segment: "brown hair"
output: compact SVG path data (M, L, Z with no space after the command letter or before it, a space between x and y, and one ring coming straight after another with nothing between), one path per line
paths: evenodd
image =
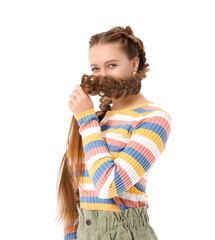
M97 44L116 43L120 43L121 49L130 60L137 56L139 59L139 66L136 74L126 79L120 79L109 75L105 76L97 75L88 75L84 74L81 79L81 86L85 92L92 96L97 95L101 96L100 101L100 111L97 111L96 114L100 122L107 111L111 109L112 100L107 98L117 98L126 97L130 95L134 95L139 93L141 89L141 80L146 77L146 74L149 70L145 55L144 46L141 40L133 35L133 32L130 26L124 28L117 26L106 32L104 32L91 36L89 43L89 48ZM71 227L77 218L77 210L76 205L79 201L77 194L79 182L80 182L81 172L84 156L82 142L82 138L79 132L79 127L77 121L73 115L70 127L67 141L66 150L61 163L58 178L57 192L58 210L57 218L65 223L66 227Z

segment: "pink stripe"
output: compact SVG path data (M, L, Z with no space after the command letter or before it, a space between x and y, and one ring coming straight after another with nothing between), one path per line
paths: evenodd
M95 190L79 190L79 194L80 196L89 197L98 197L98 196Z
M92 157L96 155L97 154L103 153L107 153L107 149L104 147L96 147L90 150L85 154L85 158L86 162Z
M74 224L74 225L70 227L64 228L64 234L72 233L77 232L78 227L78 223Z
M114 201L118 204L121 204L127 207L131 207L135 208L143 206L147 204L148 202L147 200L143 201L134 201L126 199L123 199L118 197L114 197Z
M103 186L106 182L110 175L114 169L115 168L111 168L111 169L106 170L100 177L98 181L97 180L96 189L98 189L99 194Z
M141 107L141 109L148 110L158 110L156 109L160 110L161 110L161 109L157 107L154 107L146 105L143 107Z
M80 132L85 130L86 129L93 127L99 127L98 121L96 120L91 120L91 121L81 125L79 129Z
M163 127L165 130L167 134L168 137L170 133L170 125L168 121L168 120L165 119L165 118L158 116L153 116L155 117L144 118L142 122L146 122L153 123L157 124Z
M107 144L115 146L121 148L121 147L125 147L127 143L122 141L117 140L112 138L104 138L104 139L106 143Z
M143 177L139 180L139 183L145 187L146 187L147 180Z
M102 124L109 126L122 125L126 125L127 124L133 127L137 124L136 123L135 121L129 121L115 120L109 119L111 120L108 120Z

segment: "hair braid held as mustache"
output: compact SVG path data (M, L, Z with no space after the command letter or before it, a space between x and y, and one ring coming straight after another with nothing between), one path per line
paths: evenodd
M142 71L138 72L131 76L123 79L109 75L104 76L100 75L94 76L96 75L90 75L84 74L81 79L81 83L80 85L85 92L92 96L98 95L101 96L100 100L99 100L101 104L99 106L101 110L97 112L98 118L99 116L99 112L101 112L106 111L111 109L110 105L112 102L112 100L107 98L117 98L126 97L130 95L135 95L139 93L141 89L141 80L145 78L146 78L146 72L150 70L145 68ZM149 64L146 64L145 67L149 66Z

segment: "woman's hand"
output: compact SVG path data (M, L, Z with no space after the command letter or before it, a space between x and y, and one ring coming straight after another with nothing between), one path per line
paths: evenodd
M76 85L76 89L72 91L73 93L73 95L70 95L70 101L68 102L71 112L75 115L82 112L87 110L89 109L93 109L94 107L93 103L91 99L88 94L84 92L84 91L80 85Z

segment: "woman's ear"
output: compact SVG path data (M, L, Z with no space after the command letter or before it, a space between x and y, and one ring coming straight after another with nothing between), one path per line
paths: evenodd
M139 58L136 56L133 60L133 71L137 72L139 64Z

